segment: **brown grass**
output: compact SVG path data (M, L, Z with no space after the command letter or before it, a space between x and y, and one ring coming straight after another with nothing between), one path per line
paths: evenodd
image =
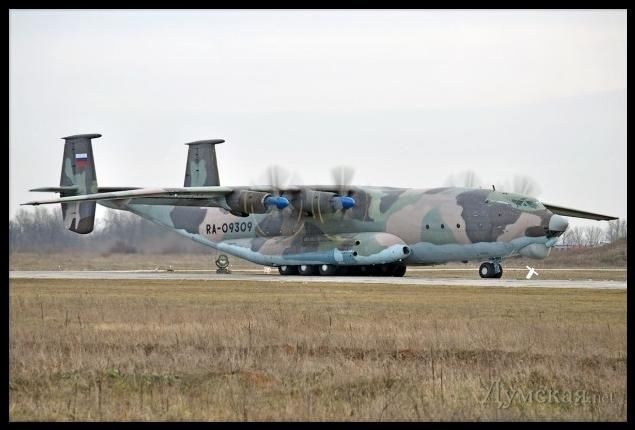
M627 268L627 239L621 239L612 243L596 247L584 247L569 249L553 249L548 257L543 260L534 260L526 258L514 258L507 260L507 265L524 267L526 265L542 267L560 267L613 268Z
M9 411L11 420L494 420L626 420L626 290L521 289L329 284L173 281L10 280L10 366ZM588 402L516 399L508 405L496 402L490 388L498 382L498 387L534 395L540 390L586 391Z

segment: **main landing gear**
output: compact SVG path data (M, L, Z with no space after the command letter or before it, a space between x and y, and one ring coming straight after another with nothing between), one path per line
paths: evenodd
M503 273L503 269L501 265L497 260L493 262L485 262L481 264L479 270L479 274L481 278L501 278Z
M278 268L280 275L298 275L298 266L289 266L283 265L285 266L279 266Z
M406 272L406 265L397 263L389 263L385 264L358 266L339 266L326 264L318 265L283 265L278 267L279 273L284 276L289 275L296 275L307 276L311 275L332 276L386 276L403 277Z

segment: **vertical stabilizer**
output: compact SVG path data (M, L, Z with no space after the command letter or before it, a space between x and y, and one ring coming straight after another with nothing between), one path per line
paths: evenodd
M98 192L96 174L91 139L101 137L101 134L84 134L64 137L65 143L60 183L61 187L69 187L69 192L62 192L61 196L90 194ZM93 231L96 202L80 202L76 203L61 203L65 228L77 233L86 234Z
M202 140L185 144L189 146L186 168L184 187L205 186L218 186L220 185L215 146L225 141L221 139L215 139L211 140Z

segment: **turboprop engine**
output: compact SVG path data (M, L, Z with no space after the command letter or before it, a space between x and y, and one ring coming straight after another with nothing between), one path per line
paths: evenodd
M352 197L339 195L335 193L308 189L294 192L292 196L293 207L311 215L319 216L341 210L345 210L355 206L355 201ZM289 206L290 202L286 197L280 196L275 196L268 192L248 190L243 189L232 193L226 196L227 206L231 209L231 213L238 216L247 216L250 214L259 214L266 213L270 208L274 207L281 210Z
M261 214L267 212L271 207L275 207L278 209L283 209L289 205L289 201L285 197L279 196L274 196L270 193L246 190L239 190L241 191L234 192L226 196L227 205L231 208L231 212L236 215L242 216L246 216L250 214Z
M343 210L351 208L355 206L355 201L352 197L339 195L335 193L307 189L302 191L299 197L299 209L311 215L319 216L340 210Z

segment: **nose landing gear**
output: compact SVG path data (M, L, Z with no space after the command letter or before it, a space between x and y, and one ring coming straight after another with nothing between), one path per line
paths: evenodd
M479 274L481 278L501 278L503 273L503 269L501 265L497 260L493 262L485 262L481 264L479 270Z

